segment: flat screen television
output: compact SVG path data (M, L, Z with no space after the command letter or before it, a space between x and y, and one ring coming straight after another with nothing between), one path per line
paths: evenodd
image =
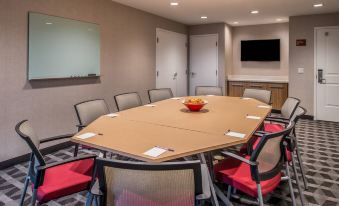
M280 61L280 39L271 39L267 40L251 40L241 41L241 61Z

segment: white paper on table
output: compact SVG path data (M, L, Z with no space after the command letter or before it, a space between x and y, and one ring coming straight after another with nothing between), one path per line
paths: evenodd
M153 157L157 157L161 155L162 154L168 150L161 148L157 147L153 147L153 148L143 153L145 155Z
M234 137L243 138L247 135L241 133L229 131L230 132L226 132L225 135Z
M271 108L271 106L265 105L259 105L258 108L267 108L267 109Z
M81 139L86 139L96 136L97 134L89 132L87 133L86 133L76 136Z
M178 97L174 97L170 99L174 100L180 100L182 98Z
M249 119L260 120L261 118L257 116L247 115L246 118Z
M148 104L143 106L150 107L155 107L157 105L152 104Z
M108 114L104 116L111 117L112 118L117 117L120 115L116 113L110 113L112 114Z
M247 100L251 100L253 98L243 97L240 99Z

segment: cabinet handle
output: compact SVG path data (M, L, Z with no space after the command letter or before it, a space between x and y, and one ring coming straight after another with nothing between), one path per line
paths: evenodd
M231 86L243 86L243 84L240 84L232 83Z
M258 88L262 88L264 86L262 85L250 85L250 87Z

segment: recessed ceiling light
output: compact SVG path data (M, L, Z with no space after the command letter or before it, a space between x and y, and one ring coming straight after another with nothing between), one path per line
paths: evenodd
M47 22L44 24L49 25L54 24L50 22Z
M207 16L201 16L201 19L207 19Z
M236 21L234 22L232 23L234 24L238 24L240 23Z
M253 14L258 14L260 12L258 10L254 10L249 13Z
M317 8L318 7L322 7L323 5L323 3L316 3L318 4L314 4L313 7Z
M171 2L170 5L173 6L178 6L180 4L177 2Z
M279 22L282 21L284 20L280 18L279 18L275 20Z

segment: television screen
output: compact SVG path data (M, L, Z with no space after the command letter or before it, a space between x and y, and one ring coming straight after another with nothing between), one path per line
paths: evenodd
M241 41L241 61L280 61L280 39L273 39L269 40L253 40Z

